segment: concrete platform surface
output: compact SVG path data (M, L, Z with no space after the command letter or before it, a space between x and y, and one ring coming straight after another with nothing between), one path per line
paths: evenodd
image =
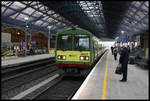
M36 55L32 55L24 57L18 57L14 56L6 57L5 59L1 58L1 66L5 66L14 64L21 63L25 62L38 60L52 57L55 57L55 54L53 53L49 53L51 54L44 54Z
M96 65L92 70L85 80L72 99L74 100L75 99L149 99L149 82L148 78L149 76L149 72L148 70L140 69L142 68L135 66L137 65L132 65L128 64L128 69L127 82L119 82L121 81L118 81L122 79L122 75L115 74L115 70L117 65L118 65L118 62L120 55L117 56L118 60L116 61L115 61L113 56L111 53L111 51L110 51L106 53L105 54Z

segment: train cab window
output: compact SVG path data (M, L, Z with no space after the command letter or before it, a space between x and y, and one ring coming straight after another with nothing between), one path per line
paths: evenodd
M59 35L58 37L57 50L72 50L72 35Z
M90 44L89 39L89 35L79 34L81 35L75 35L75 50L82 51L88 51L89 49L89 42Z

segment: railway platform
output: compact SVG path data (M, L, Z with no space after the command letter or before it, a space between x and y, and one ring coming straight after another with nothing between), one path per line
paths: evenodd
M121 81L118 81L122 79L122 75L115 74L115 70L117 65L118 65L120 55L117 56L118 60L116 61L114 60L114 56L112 55L110 49L109 51L105 53L92 70L82 84L75 94L72 98L72 100L85 99L149 99L149 83L148 79L149 71L141 68L135 65L128 64L128 69L127 82L119 82Z
M1 58L1 65L2 67L5 66L17 64L21 63L34 61L42 59L51 58L49 57L53 57L56 55L53 53L48 53L50 54L45 54L35 55L31 55L24 57L20 57L14 56L6 57L5 59Z

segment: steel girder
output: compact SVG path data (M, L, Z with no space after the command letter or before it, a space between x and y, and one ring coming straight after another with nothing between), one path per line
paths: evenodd
M42 4L46 6L58 13L62 16L67 19L75 25L79 25L79 27L86 29L94 34L99 37L100 35L99 36L99 31L97 27L93 21L87 16L81 8L76 1L69 1L71 2L66 1L62 1L58 2L54 1L47 2L49 1L41 1Z
M110 1L108 2L102 2L103 11L105 19L106 29L105 29L108 36L109 37L113 38L116 36L114 36L117 30L117 28L120 26L118 26L123 17L118 15L123 15L127 9L128 8L127 5L128 2L118 2Z

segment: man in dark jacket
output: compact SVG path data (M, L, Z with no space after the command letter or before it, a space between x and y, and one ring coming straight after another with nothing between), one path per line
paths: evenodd
M121 52L119 62L120 63L122 64L122 70L123 76L122 80L119 80L123 82L124 80L124 82L127 81L127 66L128 68L127 64L128 66L129 53L127 48L124 44L123 49Z
M112 46L111 46L111 51L113 56L114 47Z

